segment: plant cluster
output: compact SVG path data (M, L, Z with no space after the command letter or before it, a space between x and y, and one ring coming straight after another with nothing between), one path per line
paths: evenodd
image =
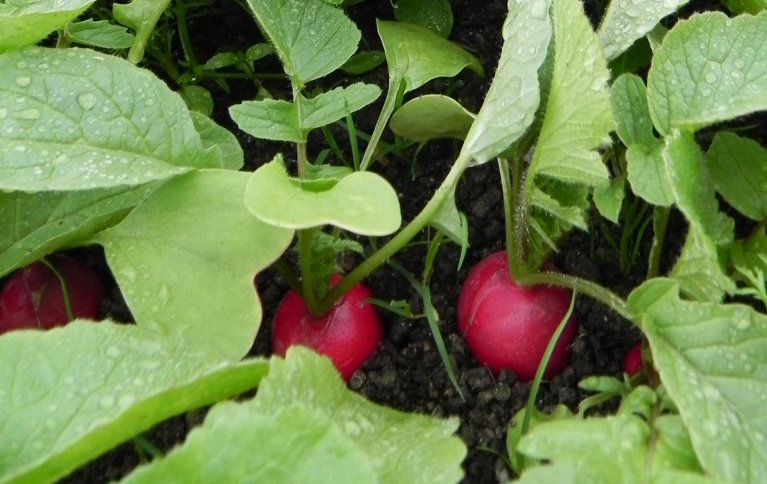
M503 190L507 250L490 256L471 272L458 305L458 325L478 361L495 371L509 369L532 382L529 404L515 416L508 433L508 462L522 482L640 480L757 482L767 477L766 425L761 413L767 382L767 232L767 150L736 127L740 116L767 109L767 4L725 2L731 13L701 12L665 27L661 21L686 4L684 0L611 2L595 33L578 0L509 0L500 61L480 110L474 114L442 93L412 96L434 79L454 76L466 69L485 75L476 57L447 39L452 23L448 1L400 1L397 21L376 21L384 52L358 51L361 33L342 8L352 2L313 0L247 0L245 4L267 41L199 63L190 44L186 21L193 3L141 0L116 5L106 15L89 0L12 0L0 4L0 275L7 276L0 299L0 328L67 325L50 330L14 330L0 336L0 482L52 482L169 417L212 404L204 422L175 450L134 470L125 482L206 481L337 479L344 482L456 482L467 448L455 434L459 421L398 412L367 401L342 384L378 346L383 331L364 279L387 262L402 273L419 295L449 373L452 367L437 328L438 313L430 301L429 270L443 237L470 251L467 222L454 198L458 181L475 166L495 161ZM595 394L582 401L576 414L563 406L547 416L534 408L538 385L567 363L567 346L578 330L572 302L579 296L595 298L641 329L644 342L627 357L624 379L594 375L580 385ZM622 270L636 261L637 234L653 229L647 277L625 300L597 283L557 272L548 261L567 232L588 229L594 212L608 223L624 222L620 244ZM400 139L418 143L451 136L463 143L447 175L417 215L403 223L393 184L374 171L387 127ZM200 84L204 78L225 89L230 68L257 84L258 97L227 108L233 122L250 136L292 144L294 155L254 161L255 171L241 171L245 158L234 134L211 119L210 93ZM99 319L93 302L103 299L100 281L59 251L98 244L135 321L130 324ZM263 316L253 276L271 266L293 287L279 306L273 325L273 348L286 358L247 357ZM357 133L353 116L382 96L380 87L362 82L332 85L327 78L341 69L353 73L373 67L384 57L389 81L372 133ZM392 258L427 229L435 231L421 281ZM677 210L689 225L685 241L671 271L660 273L670 211ZM270 54L279 60L290 88L286 97L272 96L254 64ZM350 148L310 153L309 135L340 122L349 134ZM593 415L589 410L613 397L621 400L615 415ZM175 24L185 58L176 61L167 42ZM360 262L344 274L336 260L344 253L355 252ZM140 63L146 58L177 85L178 93ZM335 152L352 154L348 163L332 163ZM231 400L257 388L256 397ZM86 12L102 15L77 21Z

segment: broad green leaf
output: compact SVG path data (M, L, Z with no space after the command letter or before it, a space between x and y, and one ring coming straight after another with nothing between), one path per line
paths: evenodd
M367 457L344 433L339 422L321 411L299 404L289 404L270 413L259 412L253 405L227 403L215 408L216 417L191 432L183 445L168 455L140 468L121 481L125 484L148 483L228 482L311 483L376 483L376 477Z
M135 31L135 38L128 55L128 60L135 64L139 63L143 58L145 49L148 42L162 13L168 8L171 0L132 0L128 3L124 4L113 4L113 15L115 20Z
M662 155L663 145L654 135L652 120L650 116L645 86L641 78L632 74L625 74L615 80L611 88L611 101L616 120L616 131L622 142L627 146L626 157L628 179L634 193L650 203L661 206L670 206L674 201L674 195L670 186L669 174L664 166L664 159Z
M261 308L253 283L254 275L281 255L292 239L292 231L270 226L255 219L241 203L250 174L223 170L203 170L178 177L166 183L135 209L119 224L97 235L94 240L104 246L107 260L138 326L153 329L185 342L190 349L202 349L230 358L242 358L251 347L261 320Z
M669 394L676 405L689 433L698 458L705 472L713 477L733 482L759 482L767 473L767 454L764 450L767 428L763 410L767 393L767 317L744 305L691 302L680 299L678 283L667 279L653 279L634 290L628 300L629 307L650 343L654 364Z
M215 153L205 150L187 109L180 97L168 89L167 85L149 72L119 58L80 48L62 49L29 48L0 56L0 158L0 189L22 191L73 190L138 185L180 174L194 168L217 166Z
M443 38L426 28L414 24L376 20L377 30L384 48L388 66L389 80L385 99L369 141L362 158L360 165L361 170L366 170L371 162L382 134L389 120L401 101L403 95L438 77L453 77L467 67L482 76L484 71L478 59L459 46Z
M214 107L214 102L211 94L209 90L201 86L195 85L188 85L181 88L178 92L184 101L191 113L198 113L208 117L212 115ZM197 119L193 116L198 132L202 132L204 129Z
M668 458L675 453L661 437L655 441L648 424L636 415L626 414L601 418L573 419L562 419L541 423L520 440L518 450L530 457L549 460L551 464L531 468L523 473L520 483L547 482L567 482L588 484L598 482L642 483L647 482L691 482L695 483L710 482L697 472L694 461L691 465L687 460Z
M306 142L298 125L298 114L295 103L287 100L265 99L256 101L246 101L229 108L230 115L240 129L257 138L298 143Z
M629 146L626 152L627 176L631 186L632 192L651 204L666 207L670 206L675 202L674 194L669 177L669 170L665 163L668 159L663 157L664 144L657 140L647 145L637 144Z
M732 239L733 221L719 211L712 178L703 160L703 155L692 133L675 130L664 138L664 146L662 152L663 166L675 203L685 216L689 223L718 245L729 243Z
M614 223L618 224L623 201L625 196L625 192L626 178L624 174L612 179L609 185L595 187L592 196L593 201L601 216L604 217Z
M453 25L453 14L451 5L449 0L399 0L394 11L395 17L399 22L403 22L421 25L428 28L442 37L448 38L451 32Z
M330 224L363 235L387 235L397 230L402 222L396 193L389 183L379 175L369 172L353 172L336 182L320 181L304 181L289 177L280 157L256 170L249 179L245 195L245 205L255 217L269 224L292 229L302 229Z
M69 21L73 20L93 4L95 0L72 0L65 2L54 0L32 0L24 2L6 2L0 3L0 53L10 50L32 45L42 40L54 31L65 26Z
M598 29L599 40L606 59L612 60L627 49L636 41L652 30L663 18L673 13L686 4L689 0L626 0L622 1L611 1Z
M609 142L609 132L614 128L607 83L609 72L596 37L583 10L582 4L575 0L561 0L554 3L553 11L554 27L554 63L550 89L537 146L527 173L528 184L532 183L535 177L541 175L572 183L591 185L607 184L609 177L607 170L596 148Z
M364 107L376 100L381 94L381 89L372 84L356 83L346 87L340 87L320 94L311 98L302 98L302 115L299 119L302 130L306 131L328 125Z
M259 387L259 393L253 401L244 405L252 405L261 413L272 413L288 405L299 403L317 409L333 419L344 432L366 456L381 483L400 483L421 482L438 483L459 481L463 474L460 465L466 453L465 445L454 433L458 427L457 419L442 420L423 415L402 412L370 402L360 395L349 391L328 359L319 357L305 348L295 347L288 351L286 360L272 359L268 376ZM217 420L222 415L217 412L209 418Z
M356 50L361 34L352 21L347 18L343 11L320 0L246 0L265 35L269 38L282 62L284 69L293 83L302 86L311 81L325 76L342 66Z
M706 155L708 163L716 189L726 201L742 214L756 221L761 221L767 219L767 150L755 141L740 137L732 133L718 132L715 137Z
M767 0L723 0L723 2L732 13L739 14L746 12L755 15L767 9Z
M530 201L530 205L552 215L571 226L574 226L587 231L588 226L583 211L583 207L577 206L568 206L564 205L554 198L542 190L534 186Z
M66 28L66 34L76 43L108 49L123 49L130 48L136 38L123 27L111 23L105 20L94 21L93 19L88 19L80 22L69 23Z
M744 15L731 19L721 13L707 12L679 22L666 36L661 47L655 54L648 76L648 97L650 109L656 128L663 134L669 134L673 128L696 130L715 123L767 108L767 43L762 42L767 26L767 12L756 16Z
M13 270L31 263L61 248L83 242L95 233L120 221L131 209L137 205L156 187L155 183L134 189L126 188L100 189L80 192L48 192L28 193L22 192L0 193L0 276L7 274Z
M693 225L689 228L683 248L669 276L679 282L682 291L696 300L715 302L721 301L726 293L732 293L735 289L735 284L726 274L722 263L719 258L719 251L715 242L697 226Z
M239 363L213 360L209 353L196 351L184 345L182 341L131 325L118 325L107 321L98 323L77 321L63 327L48 331L18 331L5 334L0 337L0 426L0 481L39 483L54 482L90 460L169 417L231 397L255 387L266 372L267 364L259 359Z
M552 34L552 28L549 16L550 0L530 0L522 2L509 1L509 13L503 27L503 45L497 70L483 104L466 138L462 151L480 165L496 157L520 137L532 125L540 100L540 87L538 77L538 71L546 57Z
M719 301L725 293L734 289L734 285L725 274L719 261L718 247L728 245L733 239L733 221L719 211L712 180L703 160L703 156L700 149L691 133L675 130L665 138L661 156L664 173L675 204L684 215L690 225L685 245L672 273L673 277L682 282L683 291L697 299L709 301Z
M399 136L416 141L422 142L442 138L451 138L464 139L474 120L474 115L463 107L455 100L447 96L442 95L428 94L410 100L395 112L390 121L390 129Z
M211 159L216 160L215 164L211 163L212 167L221 168L231 170L238 170L244 166L244 155L237 139L233 133L219 125L209 117L195 111L191 111L190 114L195 127L201 138L202 144L205 150L211 152Z
M355 83L345 88L341 87L322 93L312 98L305 98L299 94L300 110L298 103L281 100L268 99L256 101L246 101L230 108L230 115L240 129L257 138L287 141L299 143L306 142L309 132L313 129L328 125L362 108L375 100L380 94L380 90L377 86L361 83Z
M658 141L653 132L653 126L649 111L646 89L643 81L639 76L632 74L624 74L617 78L611 86L611 98L612 108L616 121L616 132L626 147L636 144L652 146Z
M377 29L383 45L388 65L390 90L393 85L395 92L399 90L400 83L404 81L405 85L403 93L409 92L438 77L453 77L467 67L482 76L483 69L477 58L455 44L443 38L422 26L405 23L377 20Z

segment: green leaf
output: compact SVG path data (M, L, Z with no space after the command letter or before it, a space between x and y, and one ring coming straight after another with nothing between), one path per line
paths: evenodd
M739 14L746 12L755 15L767 9L767 0L723 0L723 2L732 13Z
M624 74L617 78L611 86L611 98L612 108L616 121L616 132L623 143L628 147L635 144L654 146L658 141L653 132L653 125L649 110L645 85L640 77L633 74Z
M300 94L299 105L294 102L270 99L255 101L246 101L230 108L230 115L240 129L258 138L287 141L298 143L306 142L309 132L313 129L325 126L346 116L373 102L380 94L380 90L377 86L361 83L355 83L345 88L341 87L320 94L312 98L305 98Z
M607 60L612 60L627 49L636 41L652 30L660 20L687 4L689 0L667 0L663 1L651 0L638 0L629 2L610 2L604 17L601 22L598 32L600 44Z
M527 176L530 184L536 176L541 175L572 183L591 185L607 184L609 175L600 155L594 149L610 142L609 133L614 128L607 82L609 73L597 39L583 11L581 3L573 0L563 0L554 3L553 13L554 25L554 64L550 90L537 146Z
M595 187L592 196L594 203L601 216L609 220L614 223L618 224L623 201L625 196L625 189L626 179L624 174L611 180L610 185Z
M718 132L715 137L706 155L708 163L716 189L726 201L742 214L756 221L761 221L767 219L767 167L767 150L755 141L740 137L732 133Z
M301 347L295 347L288 351L286 360L272 359L268 377L259 387L259 393L252 403L260 413L271 413L289 404L300 403L321 411L334 420L359 449L366 454L381 483L430 482L428 483L458 482L463 474L460 465L466 453L465 445L454 433L458 427L457 419L440 420L429 416L403 412L369 402L364 397L348 390L329 360Z
M588 225L585 219L583 207L570 205L564 205L558 200L549 195L538 187L534 187L530 200L530 205L544 211L549 214L554 216L569 225L577 227L587 231Z
M460 246L463 255L468 248L469 244L469 233L468 222L464 214L459 211L456 205L454 191L443 203L429 223L436 228L444 233L451 241Z
M661 47L655 54L648 76L648 97L650 109L655 125L662 134L669 134L673 128L696 130L724 120L767 108L767 44L762 42L767 26L767 12L756 16L744 15L731 19L721 13L707 12L679 22L666 36Z
M675 200L674 192L671 185L670 174L668 168L665 164L669 159L663 157L664 143L657 141L646 145L642 144L636 144L629 146L626 152L627 172L627 177L633 192L646 201L652 204L665 207L671 206Z
M412 24L377 20L377 29L383 45L388 65L390 90L398 91L400 84L404 81L405 85L403 93L409 92L438 77L453 77L466 67L483 76L483 69L477 58L455 44L443 38L424 27Z
M77 244L87 240L91 235L120 221L130 210L141 202L157 185L153 184L135 188L123 188L101 189L78 192L50 192L28 193L20 192L0 193L0 277L18 268L29 264L61 248Z
M207 117L211 117L214 107L214 102L209 90L201 86L195 85L186 85L178 91L190 111L201 114ZM193 116L198 132L204 129L198 119Z
M551 464L531 468L524 473L518 483L560 483L564 482L589 484L599 482L641 483L645 482L664 483L706 483L710 481L689 467L687 462L668 460L662 441L656 450L650 430L645 421L634 415L628 414L601 418L555 420L538 425L532 432L521 439L519 449L530 457L550 460Z
M735 284L727 275L719 258L719 251L716 243L699 227L692 225L689 230L682 250L669 275L679 283L681 288L685 294L699 301L705 301L716 302L721 301L726 293L732 293L735 289Z
M292 229L302 229L330 224L363 235L387 235L397 230L402 222L396 193L389 183L379 175L369 172L353 172L336 182L328 183L305 182L289 177L282 163L282 158L278 158L262 166L251 175L245 194L245 205L255 217L269 224Z
M650 343L654 363L689 432L697 456L705 472L713 477L733 482L759 482L767 473L767 455L764 451L764 442L767 437L767 422L763 417L764 399L767 394L767 317L744 305L691 302L680 299L678 283L665 279L655 279L647 282L632 292L628 300L629 307Z
M115 25L105 20L94 21L92 18L87 20L68 24L66 28L66 34L76 43L108 49L123 49L130 48L133 44L135 37L123 27Z
M0 343L0 404L4 410L0 415L0 481L40 483L53 482L116 445L172 416L231 397L255 387L267 370L265 361L255 360L239 363L212 360L209 353L194 351L180 341L130 325L76 321L64 327L48 331L17 331L1 335Z
M733 221L719 211L713 183L709 172L703 161L703 155L692 133L674 130L670 135L664 138L664 147L662 153L664 168L676 205L686 217L689 223L718 245L729 243L732 239Z
M429 94L418 97L409 101L394 113L390 121L390 129L399 136L416 141L422 142L442 138L451 138L464 139L474 120L474 115L449 96Z
M345 435L338 422L322 412L300 404L290 404L269 414L258 413L254 407L231 403L219 405L215 410L217 418L190 433L183 446L172 451L168 456L141 467L120 482L124 484L151 483L223 482L318 483L376 483L376 479L366 455Z
M244 166L244 155L237 139L233 133L219 125L207 116L192 110L190 114L195 127L201 138L202 144L204 148L212 153L210 157L219 160L213 166L220 168L231 170L238 170Z
M453 14L451 5L449 0L399 0L394 11L395 17L398 21L420 25L429 29L441 36L448 39L453 26Z
M245 101L229 108L230 115L240 129L257 138L298 143L306 142L298 124L298 114L295 103L286 100L268 99L254 101Z
M306 131L328 125L364 107L376 100L381 94L381 89L372 84L356 83L346 87L340 87L320 94L311 98L302 98L302 116L299 120L302 130Z
M63 3L55 0L29 0L24 2L0 3L0 53L34 44L46 38L49 34L65 25L77 17L95 2L95 0L71 0Z
M167 85L149 72L119 58L80 48L62 49L29 48L0 56L0 117L0 189L21 191L74 190L136 185L177 175L192 169L216 165L216 157L204 150L187 108L179 96L168 89Z
M261 307L253 283L255 274L273 262L288 247L293 235L291 231L267 225L255 219L244 207L242 200L250 174L241 172L218 170L204 170L178 177L166 183L135 209L119 224L97 235L95 241L104 246L108 264L138 325L158 331L184 341L189 348L202 349L230 358L242 358L251 347L261 320Z
M151 36L160 17L170 4L170 0L132 0L126 4L113 4L113 16L116 21L128 27L136 32L135 38L128 55L128 60L136 65L143 59L146 46Z
M479 165L497 156L521 136L532 125L540 100L540 87L538 79L538 71L545 60L552 33L551 21L549 17L549 0L532 0L519 4L509 1L509 13L503 27L503 45L498 67L484 102L466 138L462 151Z
M248 4L261 28L272 43L285 71L295 84L302 86L311 81L325 76L342 66L356 50L361 34L352 21L347 18L342 11L320 0L248 0Z

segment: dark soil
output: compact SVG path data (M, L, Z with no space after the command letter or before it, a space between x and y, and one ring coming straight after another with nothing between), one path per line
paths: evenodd
M436 261L430 285L434 304L440 314L440 330L445 341L465 399L461 399L448 378L425 319L413 320L382 312L388 332L380 349L353 377L349 387L377 402L410 412L420 412L441 417L458 416L462 422L458 433L470 450L464 464L466 483L506 482L511 474L504 461L506 431L512 416L525 405L530 384L518 381L510 372L496 376L475 362L455 326L455 304L468 268L485 256L504 247L504 229L500 182L494 162L468 170L457 191L457 205L469 218L471 248L462 268L458 269L459 248L449 243L444 244ZM536 404L545 411L562 402L573 409L584 396L576 384L587 375L621 375L621 361L628 348L639 339L639 332L628 322L587 297L579 297L576 308L580 318L580 333L571 349L571 361L562 373L542 385ZM448 91L469 109L477 111L491 80L500 51L500 31L506 10L506 0L453 0L455 23L452 39L476 54L489 73L483 80L470 73L462 74L454 81L436 81L422 89L426 92ZM591 233L575 232L566 239L552 260L562 271L601 283L623 296L644 278L648 240L644 241L638 262L627 275L618 272L617 252L609 245L603 229L620 238L620 228L595 218ZM416 155L414 148L389 159L387 164L374 168L392 182L400 195L404 220L409 220L422 207L447 172L460 146L450 141L430 143ZM224 2L192 19L193 42L199 47L198 56L202 60L221 50L244 49L260 40L255 24L234 2ZM288 148L257 141L235 130L225 111L227 107L254 96L253 85L232 83L230 93L211 86L217 106L215 114L219 122L236 132L246 152L249 169L270 159L272 154L282 149L290 159ZM133 444L126 444L68 478L66 482L101 482L119 478L139 463L139 454ZM402 275L385 267L366 281L380 300L408 300L418 312L421 303ZM268 331L271 312L287 287L270 273L257 278L266 317L252 353L269 355ZM350 13L363 31L363 40L369 48L380 48L375 29L374 18L393 18L391 2L370 0L350 9ZM167 449L180 442L199 416L174 418L144 436L160 449ZM398 262L412 272L419 275L423 269L424 244L421 239L396 257ZM356 119L359 129L370 132L377 111ZM386 75L384 66L364 78L385 87ZM345 146L344 132L338 131L339 144ZM323 147L310 146L310 156ZM118 303L109 312L120 311ZM590 15L598 15L590 4Z

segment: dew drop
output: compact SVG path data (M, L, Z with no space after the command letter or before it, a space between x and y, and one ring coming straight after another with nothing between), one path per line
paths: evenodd
M31 84L32 80L30 76L20 76L16 78L16 85L23 88L27 87Z
M77 96L77 100L80 106L85 110L89 110L93 108L97 103L97 99L95 95L91 93L83 93Z
M115 398L111 396L104 396L99 400L99 404L102 408L107 409L113 407L115 403Z
M113 346L109 346L106 351L106 355L110 358L116 358L120 355L120 351L117 347Z
M750 328L751 324L750 320L748 319L740 319L742 320L738 320L735 324L736 328L740 330L746 330Z
M7 108L0 108L0 120L7 118L8 112Z
M135 396L131 394L127 394L120 397L117 403L118 406L123 409L128 407L132 405L133 404L135 400Z
M712 84L717 81L717 75L712 72L708 72L710 73L706 74L705 79L707 83Z

